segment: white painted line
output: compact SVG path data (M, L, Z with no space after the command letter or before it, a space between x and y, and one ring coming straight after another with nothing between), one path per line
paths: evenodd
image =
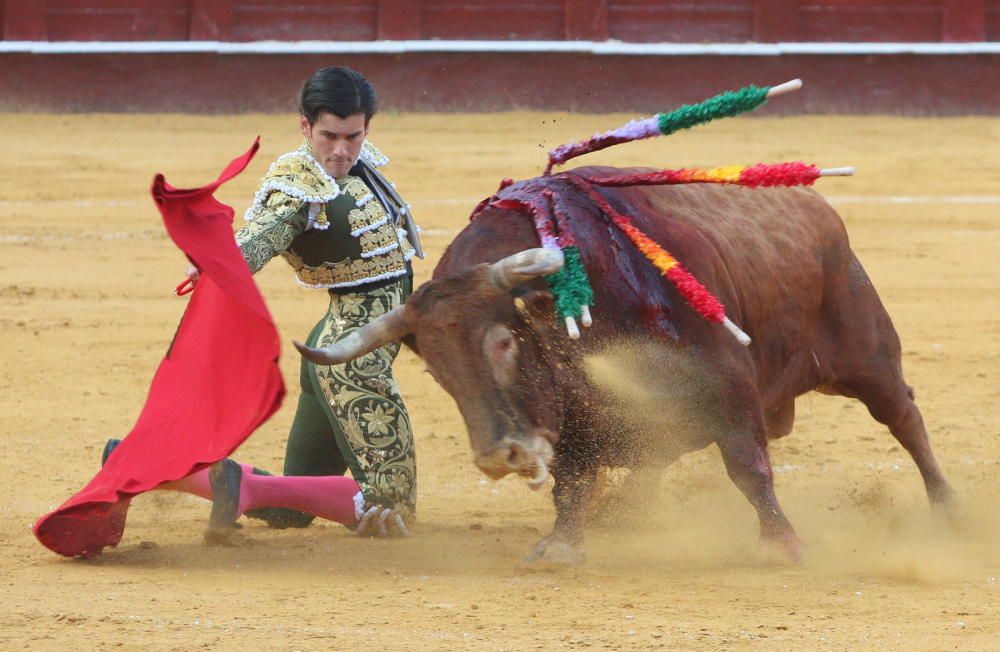
M38 242L55 242L92 240L115 241L136 239L147 240L159 240L167 238L167 233L156 230L145 229L138 231L130 232L122 231L106 233L82 233L78 231L73 233L47 233L42 235L32 234L6 234L0 235L0 244L18 244Z
M421 199L413 200L411 203L418 205L426 204L427 205L467 205L474 206L480 202L485 197L474 198L471 197L467 198L432 198L420 200Z
M950 204L993 205L1000 204L1000 195L924 195L902 196L858 195L829 195L824 197L832 204L856 204L861 203L884 204ZM0 200L0 207L10 208L36 206L41 204L48 205L82 207L129 207L137 205L148 205L152 209L152 202L148 199L61 199L39 200ZM472 207L479 203L484 197L467 197L463 198L443 197L437 198L411 199L411 203L418 207L423 206L466 206Z
M53 242L74 242L98 240L104 241L141 240L167 240L167 234L156 231L144 230L136 232L121 232L94 234L47 234L43 235L31 234L6 234L0 235L0 245L16 245L30 243ZM999 230L968 229L948 230L951 235L959 237L972 237L979 238L1000 236ZM421 237L434 238L440 237L447 238L454 238L462 229L423 228L421 232Z
M987 205L1000 204L1000 196L984 195L956 196L879 196L857 195L845 195L843 196L827 196L826 198L830 203L837 204L865 203L886 204L975 204Z
M23 200L0 200L0 206L8 207L17 207L37 205L41 204L61 206L86 207L102 207L133 206L139 204L148 204L152 207L156 207L150 198L142 200L134 199L49 199Z
M964 196L948 195L890 196L868 195L824 195L825 199L831 203L836 204L870 203L877 204L976 204L988 205L1000 204L1000 196L994 195L970 195ZM467 198L439 198L415 199L410 202L417 206L424 205L475 205L483 199L479 197L469 197Z
M182 41L61 42L13 41L0 41L0 53L65 54L163 54L167 53L262 54L288 55L301 54L394 54L431 52L486 53L579 53L599 55L663 56L738 56L825 55L885 55L908 54L943 55L1000 54L1000 42L941 43L935 42L905 43L703 43L629 43L617 41L498 41L476 40L411 40L407 41L264 41L250 42Z

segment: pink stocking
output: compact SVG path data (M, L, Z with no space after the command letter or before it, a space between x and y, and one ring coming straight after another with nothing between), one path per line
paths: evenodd
M238 515L259 507L279 507L290 508L349 526L357 524L358 520L355 500L360 500L360 487L353 479L341 476L268 476L252 474L247 466L243 466Z
M261 507L285 507L311 514L346 525L353 526L358 522L355 500L361 489L353 479L340 476L272 476L253 474L253 465L241 464L242 472L238 516L250 510ZM204 469L181 479L161 484L155 489L177 491L193 494L208 500L212 500L212 491L208 475L210 469Z
M212 492L208 476L209 469L207 468L179 480L163 483L157 486L155 490L167 490L183 492L192 494L208 500L212 500Z

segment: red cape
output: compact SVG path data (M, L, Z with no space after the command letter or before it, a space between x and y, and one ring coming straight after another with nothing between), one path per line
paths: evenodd
M121 541L130 498L165 482L180 479L228 456L280 407L285 391L277 362L280 352L279 337L271 317L232 234L233 209L213 198L214 190L244 170L259 148L259 138L245 154L233 160L214 183L193 190L174 189L160 173L153 179L152 194L171 238L202 272L174 338L153 379L145 405L135 426L88 485L56 510L42 517L34 526L35 536L48 548L65 556L92 556Z

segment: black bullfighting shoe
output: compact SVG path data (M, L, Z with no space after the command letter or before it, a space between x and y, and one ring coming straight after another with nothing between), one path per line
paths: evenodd
M102 453L101 462L102 467L106 464L107 460L111 454L115 449L122 441L118 439L108 439Z
M270 529L304 528L309 526L315 518L313 515L307 514L290 508L276 507L264 507L246 511L244 515L249 518L260 520L265 522Z
M213 465L209 471L209 479L213 498L208 527L204 535L205 543L209 545L237 545L232 534L242 527L237 523L241 483L243 470L239 464L227 458Z

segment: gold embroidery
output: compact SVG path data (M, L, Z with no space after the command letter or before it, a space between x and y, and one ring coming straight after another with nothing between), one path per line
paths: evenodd
M263 195L267 182L281 183L294 189L287 192L276 189L261 197L250 212L256 218L244 228L244 236L250 243L243 251L255 272L270 258L280 253L292 267L301 283L312 287L345 288L368 282L398 277L406 273L406 257L412 256L413 248L390 218L385 208L361 178L348 175L337 180L334 192L343 193L353 199L355 206L346 212L350 232L364 231L356 236L361 256L356 259L346 258L336 262L327 261L315 266L306 264L302 257L289 248L290 240L307 228L306 224L295 222L294 228L278 223L292 222L291 215L300 210L306 211L303 200L288 193L298 191L312 198L318 193L330 191L323 176L315 169L316 163L306 151L300 151L278 160L269 172L259 194ZM327 205L323 204L311 223L321 228L328 224ZM345 219L339 208L336 220Z
M409 240L404 229L400 235L399 240L401 248L401 252L405 260L412 257L415 253L414 248L409 241Z
M266 212L270 201L275 194L292 195L302 202L309 199L313 203L324 204L340 195L340 189L313 158L306 143L297 150L282 156L272 164L262 181L253 203L245 215L247 221L255 221ZM322 228L328 224L326 213L322 210L316 215L315 224Z
M359 177L349 176L343 178L341 182L342 190L353 198L358 207L349 211L348 216L349 227L352 233L368 228L386 218L387 214L383 206L374 196L370 189Z
M296 254L290 249L289 249L281 253L281 255L290 265L296 273L305 267L305 264L301 257Z
M361 178L349 175L344 178L342 185L343 191L351 195L353 199L357 202L367 196L372 194L368 187Z
M416 498L416 473L412 428L408 413L392 376L392 363L401 345L394 341L346 364L332 366L308 365L308 373L313 377L330 409L328 413L338 424L335 435L368 506L379 504L391 507L408 519L413 517ZM309 339L310 346L327 346L362 327L387 309L401 305L405 297L402 282L363 293L347 293L331 297L330 308L318 333Z
M299 231L293 223L293 218L303 203L281 192L274 192L267 198L258 214L257 219L247 223L236 233L236 240L252 273L256 273L272 258L288 248Z
M280 192L273 192L268 197L264 204L265 207L278 218L282 219L294 213L302 203L302 202Z
M381 151L367 140L363 143L361 157L369 162L373 167L380 167L386 165L389 161L388 157L384 155Z
M386 217L386 213L380 202L374 199L366 203L363 207L353 209L349 211L348 216L349 227L352 233L356 232L378 222Z
M384 250L397 242L395 229L388 223L376 229L362 234L360 237L360 242L362 247L363 257L365 257L372 252L380 250Z
M325 263L318 267L312 267L305 264L300 257L289 250L281 254L295 271L298 278L302 283L310 286L331 287L346 286L404 275L406 266L397 250L370 258L353 260L348 258L332 263Z

